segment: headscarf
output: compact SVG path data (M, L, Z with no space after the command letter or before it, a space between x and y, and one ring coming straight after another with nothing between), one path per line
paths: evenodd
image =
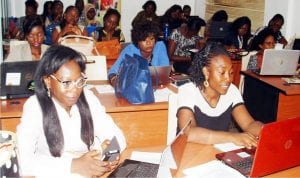
M93 4L89 3L87 3L84 8L84 12L85 20L87 25L94 24L96 23L97 25L99 22L95 20L95 16L94 19L90 20L87 18L87 13L90 9L94 9L95 11L96 12L97 12L95 6Z

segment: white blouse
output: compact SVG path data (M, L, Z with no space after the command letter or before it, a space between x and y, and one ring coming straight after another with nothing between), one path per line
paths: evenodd
M80 113L76 105L72 106L69 114L53 99L56 108L62 129L64 140L64 146L61 157L53 157L50 152L43 129L43 121L42 112L36 96L34 95L29 98L25 103L23 109L23 114L21 118L21 121L17 128L17 135L19 154L19 162L21 171L21 175L25 176L60 177L67 177L71 176L71 163L75 153L83 153L88 151L87 147L81 139L80 133L81 125ZM98 99L91 91L84 89L85 96L90 108L93 120L94 128L94 135L95 135L93 148L100 149L102 142L107 139L111 139L115 135L120 145L122 152L126 146L126 141L122 131L118 128L109 115L105 113L105 109L101 104Z

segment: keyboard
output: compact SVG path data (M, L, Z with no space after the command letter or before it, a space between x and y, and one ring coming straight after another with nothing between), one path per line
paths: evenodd
M232 166L239 171L243 173L250 173L253 163L253 158L251 157L247 157L249 158L245 158L239 161L232 163Z
M152 178L157 177L158 170L159 166L158 164L146 163L140 163L138 167L130 173L128 177L145 177Z

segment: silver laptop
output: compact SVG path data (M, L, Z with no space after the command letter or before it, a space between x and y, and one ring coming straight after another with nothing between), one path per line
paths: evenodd
M280 50L270 49L265 49L264 52L262 64L261 69L259 73L259 75L286 75L286 76L295 74L297 67L299 58L300 50L290 50L284 49Z
M151 74L152 86L154 87L158 87L162 85L166 85L170 83L170 79L169 78L172 67L172 66L168 65L170 66L149 66L150 76Z
M1 63L1 67L0 78L1 82L0 89L0 99L4 99L25 98L30 96L35 93L34 92L34 86L33 77L38 64L38 61L19 61L15 62L5 62Z

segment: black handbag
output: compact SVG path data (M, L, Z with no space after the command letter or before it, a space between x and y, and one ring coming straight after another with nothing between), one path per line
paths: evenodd
M127 99L131 104L137 104L152 103L155 101L151 78L147 60L140 56L135 54L134 56L126 55L124 60L122 62L115 83L115 93L117 97L123 97Z

